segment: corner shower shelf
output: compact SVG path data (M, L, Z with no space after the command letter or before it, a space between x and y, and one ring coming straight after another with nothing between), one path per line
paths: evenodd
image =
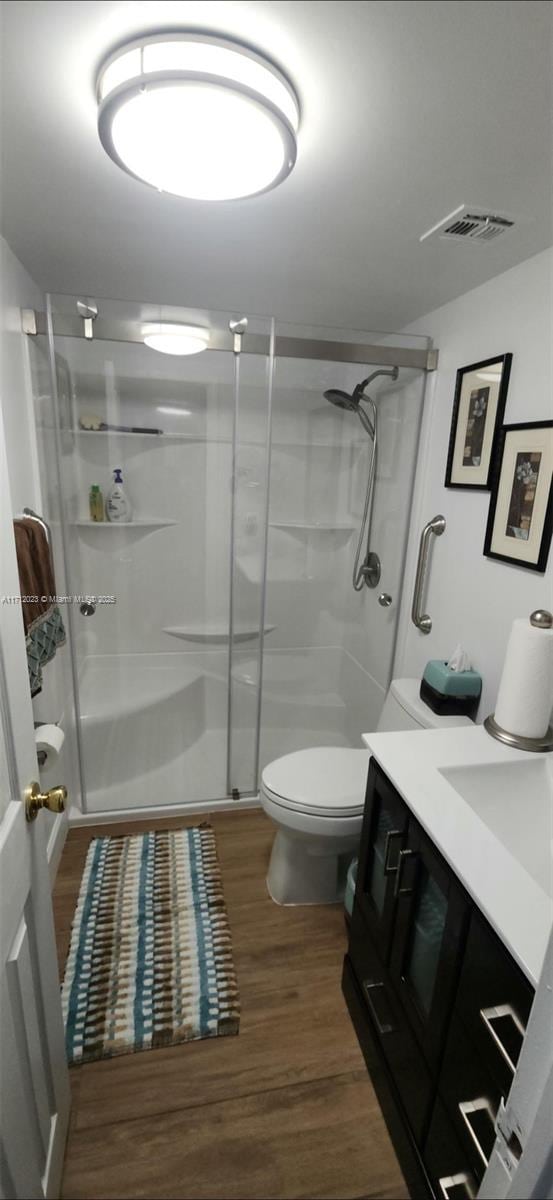
M232 440L230 435L224 436L205 433L163 432L159 434L111 430L86 430L78 428L63 431L87 439L97 438L104 439L119 437L142 440L157 445L172 441L186 443L231 444ZM317 438L302 440L284 440L273 436L272 441L273 448L278 449L297 451L319 448L331 450L359 449L367 445L366 440L356 438L345 441L325 441ZM263 450L266 444L261 440L250 441L239 437L239 446L256 446ZM55 432L53 428L44 428L45 432Z
M174 520L163 518L150 518L148 519L140 519L127 522L111 522L106 520L102 522L96 522L89 520L80 520L72 523L75 527L82 528L99 530L159 528L167 526L173 526L178 523Z
M199 625L182 625L163 628L163 632L171 636L188 641L206 644L228 644L230 635L228 622L214 622L209 624ZM259 636L259 626L255 624L249 624L245 622L236 622L234 628L233 642L243 642L254 639ZM273 624L265 624L263 633L268 634L277 627Z
M157 433L150 433L127 430L88 430L78 428L67 431L86 438L105 438L122 437L143 440L155 444L159 444L168 441L198 441L203 442L208 440L205 434L190 434L165 432Z
M351 532L358 526L352 521L342 522L336 521L331 523L319 522L285 521L269 521L269 527L285 530L313 532Z

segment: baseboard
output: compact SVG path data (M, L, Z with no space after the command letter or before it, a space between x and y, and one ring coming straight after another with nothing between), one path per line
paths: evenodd
M69 826L68 817L66 813L61 813L56 815L52 825L47 845L47 856L51 886L53 889L59 865Z
M84 813L74 807L69 814L69 826L71 827L128 822L134 820L157 819L240 810L255 809L260 808L259 795L235 800L227 798L221 800L175 805L166 805Z

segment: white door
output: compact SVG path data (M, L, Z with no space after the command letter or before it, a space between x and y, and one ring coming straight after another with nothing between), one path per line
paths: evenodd
M0 412L0 949L0 1193L9 1200L31 1200L59 1195L70 1103L68 1072L66 1063L43 815L31 823L25 820L24 791L37 776L32 707L28 684L24 636L20 606L5 599L19 594L19 589L2 417Z

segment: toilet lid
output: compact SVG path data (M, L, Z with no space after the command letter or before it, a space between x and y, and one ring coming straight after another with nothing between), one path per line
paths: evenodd
M326 816L355 815L363 811L370 751L366 750L334 747L321 747L295 752L277 759L267 765L262 774L262 785L282 806Z

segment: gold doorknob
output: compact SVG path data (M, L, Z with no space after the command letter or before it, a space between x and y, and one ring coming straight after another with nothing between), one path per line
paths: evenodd
M49 789L45 793L41 792L39 783L33 781L25 791L25 811L27 821L33 821L41 809L46 809L52 812L61 813L65 811L65 802L68 794L65 786L58 785Z

